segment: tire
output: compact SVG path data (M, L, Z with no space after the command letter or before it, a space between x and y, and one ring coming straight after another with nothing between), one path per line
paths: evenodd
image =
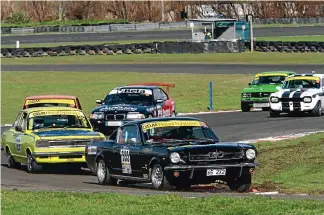
M312 115L316 117L318 117L322 116L322 112L321 101L318 101L317 105L316 105L312 111Z
M98 160L97 167L97 174L96 174L99 184L104 185L116 185L117 183L117 179L111 177L109 169L106 164L104 160L102 158Z
M240 192L247 192L249 189L251 185L252 178L250 173L246 173L244 174L243 174L239 177L235 179L232 179L228 181L227 182L228 187L233 191Z
M8 163L8 167L10 168L14 168L19 169L21 166L21 164L15 161L9 150L5 153L7 153Z
M35 159L34 159L30 153L31 152L27 152L27 172L30 173L35 173L39 172L42 168L42 166L36 163Z
M168 190L172 188L164 174L162 167L160 164L155 164L152 169L151 176L151 181L154 188L154 189L161 190Z
M271 109L268 107L264 107L266 108L262 108L262 111L269 111Z
M269 116L272 117L279 117L280 113L281 112L272 111L274 110L269 109Z
M249 112L251 109L248 104L244 103L241 102L241 108L242 112Z

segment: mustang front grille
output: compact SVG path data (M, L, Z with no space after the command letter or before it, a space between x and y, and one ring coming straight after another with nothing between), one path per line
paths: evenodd
M243 158L245 154L243 150L242 150L238 152L225 152L223 151L211 152L203 154L195 154L189 153L189 161L199 162L202 161L219 161L232 160L241 159Z
M279 101L284 102L301 102L304 100L301 98L280 98Z
M75 147L86 146L87 144L87 143L91 142L91 139L74 139L72 140L68 139L66 140L50 140L49 143L50 148L52 146L60 146Z
M126 114L106 114L106 120L124 120L126 118Z

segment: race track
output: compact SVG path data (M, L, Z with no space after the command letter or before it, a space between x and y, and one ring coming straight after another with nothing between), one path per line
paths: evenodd
M87 72L91 71L100 72L116 72L120 71L127 72L139 72L162 73L179 73L202 74L253 74L264 71L276 71L280 70L287 71L294 71L298 73L311 73L313 70L319 73L324 71L324 65L279 65L281 64L274 65L268 64L270 65L240 64L166 64L160 63L162 64L86 64L64 65L60 64L44 65L2 65L1 71L9 71L13 72L18 71L72 71Z
M126 32L97 33L82 33L60 34L27 35L20 35L1 36L1 44L6 45L15 44L17 40L22 44L43 43L49 43L72 42L98 42L100 41L112 43L115 41L130 40L162 40L168 39L172 40L177 39L182 40L187 39L191 39L191 30L174 30L170 31L160 31ZM310 35L324 35L324 30L323 26L304 26L302 27L276 27L254 28L254 37L266 37L287 36Z
M219 136L222 141L238 141L276 136L295 134L297 133L324 130L323 117L305 117L301 116L295 117L290 117L284 116L277 118L268 118L268 112L257 111L253 111L248 113L237 112L208 114L202 115L192 115L207 122ZM101 186L97 184L96 176L91 176L86 170L79 174L74 174L62 173L58 174L51 173L29 174L23 170L7 169L7 161L5 156L1 152L1 168L2 178L1 183L2 189L11 189L16 188L26 190L62 190L108 192L118 192L142 195L167 193L152 190L149 185L142 185L141 189L137 184L131 187L121 186L116 187L110 186ZM73 65L65 65L51 66L47 65L29 66L8 66L2 65L2 71L11 71L19 69L25 71L52 71L73 70L86 68L90 71L147 71L193 73L219 73L230 73L251 74L259 71L285 69L291 68L293 70L303 72L312 70L316 67L316 71L323 70L323 66L301 66L255 65L240 66L234 65L208 65L204 64L200 65L170 65L155 64L149 65L125 65L90 65L85 66L78 64L76 69ZM206 190L199 190L195 189L189 192L177 192L177 194L193 197L199 197L216 194L220 195L241 196L246 197L250 194L236 194L232 193L226 188L221 187L213 190L208 190L209 194L206 194ZM324 199L324 197L296 196L283 196L279 195L280 198L299 198ZM1 130L9 129L7 127L2 127Z

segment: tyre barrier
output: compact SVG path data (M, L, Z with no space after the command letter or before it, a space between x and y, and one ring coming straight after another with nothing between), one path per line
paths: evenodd
M64 56L74 55L111 55L134 54L154 54L163 53L167 54L178 53L235 53L249 51L249 43L244 43L241 41L231 42L233 41L222 41L200 42L158 42L134 44L104 44L93 46L94 45L71 46L48 47L38 48L33 47L29 48L1 48L1 58L30 57ZM319 53L324 53L324 42L291 42L269 41L257 41L253 49L258 52L273 52L302 53L308 52Z

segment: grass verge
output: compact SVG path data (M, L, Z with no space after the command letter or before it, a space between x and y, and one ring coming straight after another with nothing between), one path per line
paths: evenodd
M143 214L209 214L213 211L217 211L218 215L232 215L237 214L248 215L252 215L256 214L261 215L298 214L298 215L319 214L324 213L324 205L322 201L296 200L285 200L271 199L263 197L240 198L220 197L216 196L207 198L188 199L174 195L150 196L137 196L120 194L100 193L91 193L47 192L37 192L37 194L33 192L11 191L2 191L2 214L6 215L35 214L50 214L55 215L76 214L80 215L85 214Z
M213 85L214 89L213 106L216 110L227 110L239 108L240 102L240 90L245 87L252 77L251 75L232 75L178 74L153 74L147 73L113 72L106 73L92 72L15 72L14 74L10 72L2 72L2 81L1 88L2 92L1 107L1 123L12 123L22 105L24 98L31 95L44 94L62 94L75 95L80 98L82 107L88 115L95 106L95 99L103 98L113 87L132 83L151 82L166 82L175 83L176 87L170 91L172 96L176 101L177 107L177 112L189 112L208 111L209 101L208 87L210 80L217 84Z
M185 64L192 63L202 63L217 64L221 63L236 64L246 64L250 63L257 64L294 64L292 65L301 64L324 64L324 60L323 53L278 53L248 52L242 53L227 53L205 54L155 54L121 55L112 56L102 55L96 55L92 56L87 55L56 57L18 58L2 58L1 61L2 65L17 65L52 64L94 64L133 63L143 63L147 64L158 63L181 63Z
M156 40L120 40L122 41L118 41L110 42L108 43L104 41L84 42L73 42L51 43L44 43L24 44L20 44L21 49L22 48L28 48L47 47L68 46L88 45L92 45L113 44L122 44L143 43L149 43L158 41ZM270 37L257 37L257 41L310 41L315 41L320 42L324 41L324 35L307 35L303 36L292 36ZM1 48L16 48L15 44L11 44L13 45L2 45ZM164 40L157 40L161 42L168 41L176 41L178 40L166 39Z
M324 171L323 167L324 163L324 133L311 135L296 139L279 141L280 142L267 142L257 143L256 146L259 152L258 161L261 165L256 169L254 177L253 185L260 190L276 190L280 192L291 193L297 193L324 194Z

